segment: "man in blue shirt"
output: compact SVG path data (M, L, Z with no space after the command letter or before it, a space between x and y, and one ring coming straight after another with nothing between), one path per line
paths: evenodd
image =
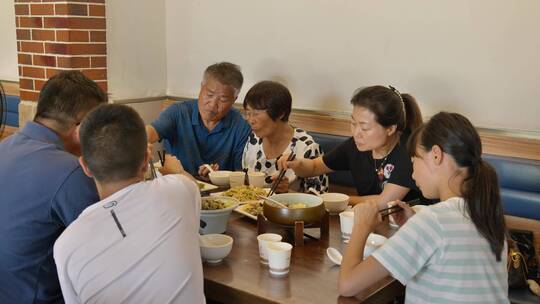
M99 200L94 182L84 174L75 155L80 155L80 146L78 137L77 126L86 114L98 104L106 102L106 95L95 83L76 70L60 73L48 80L40 93L35 120L27 123L20 131L0 142L0 303L64 303L53 258L53 246L56 239L69 224L89 205Z
M210 65L204 73L198 100L178 103L172 105L162 112L158 119L147 127L148 142L153 143L162 139L166 140L165 145L166 149L180 160L186 171L193 175L207 176L208 171L202 164L211 164L215 169L220 168L224 170L238 170L242 168L241 159L245 143L251 129L238 110L232 107L243 84L243 77L238 66L225 62Z

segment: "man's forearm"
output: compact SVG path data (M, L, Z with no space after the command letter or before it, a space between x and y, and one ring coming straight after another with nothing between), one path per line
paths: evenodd
M146 126L147 140L148 142L153 144L159 140L159 135L155 129L155 128L150 125L148 125Z

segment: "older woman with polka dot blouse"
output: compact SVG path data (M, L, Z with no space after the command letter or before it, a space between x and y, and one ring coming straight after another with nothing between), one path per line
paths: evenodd
M280 83L269 81L262 81L253 86L247 93L243 104L247 120L252 130L243 152L242 163L243 168L251 171L264 172L267 176L265 181L269 186L279 173L277 162L283 155L294 153L297 159L314 159L322 155L320 147L306 131L294 127L289 124L288 120L292 105L292 98L288 89ZM295 191L306 192L311 188L320 192L326 192L328 188L328 176L324 174L308 178L300 178L296 176L293 170L287 170L284 178L277 188L278 193L286 192L290 189Z

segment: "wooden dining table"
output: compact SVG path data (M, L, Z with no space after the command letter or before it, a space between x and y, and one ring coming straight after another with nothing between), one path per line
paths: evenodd
M227 230L225 234L230 235L234 240L232 251L220 264L215 265L204 263L203 267L205 296L209 299L226 304L231 303L344 303L387 303L404 293L404 287L395 279L388 277L377 283L355 297L340 297L337 288L339 269L326 255L326 249L330 246L338 248L342 253L346 245L342 242L338 215L330 215L330 235L328 240L305 238L304 246L297 246L293 247L289 274L284 277L275 277L270 274L267 266L260 263L257 239L257 225L256 221L233 212L229 221ZM273 232L288 236L283 227L270 225L268 232ZM320 230L312 228L306 229L306 233L316 238L320 236Z

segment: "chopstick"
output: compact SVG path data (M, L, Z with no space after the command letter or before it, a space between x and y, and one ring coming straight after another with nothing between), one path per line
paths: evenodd
M158 151L157 152L158 156L162 167L163 165L164 167L165 157L165 150L160 151L162 152Z
M271 189L268 194L267 197L271 196L275 191L277 188L277 187L283 178L285 174L286 170L282 169L281 169L279 174L278 176L272 185ZM287 161L290 161L294 160L295 156L295 154L293 153L291 153L288 158Z
M379 214L380 212L382 217L388 216L391 214L399 212L403 210L399 205L395 205L390 207L379 210ZM421 200L418 198L406 202L406 204L407 204L412 207L421 203Z
M155 168L152 160L149 161L151 171L151 175L152 179L158 178L157 177L157 176Z

